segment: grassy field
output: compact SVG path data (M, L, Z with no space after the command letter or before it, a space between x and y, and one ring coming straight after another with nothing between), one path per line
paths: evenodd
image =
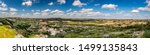
M15 38L17 33L16 32L13 28L12 30L10 26L6 26L2 25L0 27L0 38Z
M81 19L65 19L57 18L45 19L21 18L0 18L0 38L4 38L8 37L9 38L149 38L150 36L150 20L138 20L126 19L122 20L114 19L85 19L87 20Z

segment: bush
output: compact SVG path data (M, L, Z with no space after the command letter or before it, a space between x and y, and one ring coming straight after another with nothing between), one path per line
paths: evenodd
M71 33L69 34L64 35L64 38L76 38L81 36L79 34Z
M150 38L150 31L145 31L144 35L142 36L145 38Z
M150 26L146 26L144 27L146 30L150 30Z
M14 21L13 21L9 19L3 18L1 20L0 18L0 23L2 23L4 25L10 25L12 28L13 26Z
M60 33L58 34L57 35L56 33L55 38L64 38L64 35Z
M27 30L31 25L31 24L23 22L19 23L16 25L16 28L20 29L24 29Z

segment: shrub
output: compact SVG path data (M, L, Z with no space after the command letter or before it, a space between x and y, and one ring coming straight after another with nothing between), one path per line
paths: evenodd
M31 25L31 24L23 22L19 23L15 26L19 29L23 29L27 30Z
M145 38L150 38L150 31L145 31L144 35L142 36Z
M64 35L64 38L76 38L81 36L79 34L71 33L69 34Z
M29 38L40 38L40 36L32 35L30 35Z
M144 27L146 30L150 30L150 26L146 26Z

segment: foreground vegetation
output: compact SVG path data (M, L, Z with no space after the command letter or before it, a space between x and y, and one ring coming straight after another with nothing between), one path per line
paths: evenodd
M0 18L0 38L34 38L149 38L150 36L150 20L130 20L132 19L126 20L120 20L114 19L116 20L111 19L107 20L101 19L85 19L87 20L79 19L62 19L58 18L44 19L40 19L22 18Z

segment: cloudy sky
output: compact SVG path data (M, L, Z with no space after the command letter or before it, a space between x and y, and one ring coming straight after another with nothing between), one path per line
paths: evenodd
M111 18L120 19L150 19L150 0L0 0L0 17L22 17L39 18L59 18L57 17L66 18L91 18L108 19L113 19Z

